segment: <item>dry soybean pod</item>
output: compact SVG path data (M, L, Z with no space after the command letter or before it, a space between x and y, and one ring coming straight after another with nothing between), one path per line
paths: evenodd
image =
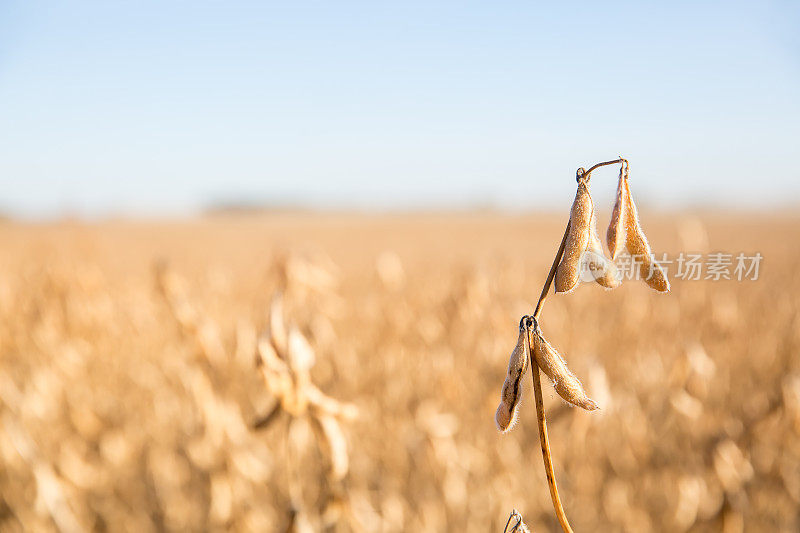
M606 234L607 242L612 261L616 259L618 253L625 247L627 235L627 219L628 217L627 200L629 196L627 184L627 162L623 161L620 170L616 198L609 226Z
M581 257L586 249L589 239L589 231L594 209L593 204L588 188L588 184L585 178L579 177L576 196L571 209L569 230L562 258L558 266L555 277L556 292L564 293L572 291L577 285L580 279Z
M527 370L530 353L530 348L528 330L528 322L529 318L526 314L520 321L518 341L510 357L508 366L507 375L501 391L501 401L496 412L495 418L498 429L505 433L513 427L518 415L518 408L522 393L522 380Z
M640 224L637 209L630 193L629 182L625 178L627 222L626 232L627 236L626 241L627 248L632 257L641 259L640 274L650 287L660 292L667 292L671 289L665 273L659 264L653 260L650 246Z
M602 286L608 289L612 289L618 287L621 281L614 263L605 256L601 240L597 234L595 221L593 217L590 229L587 250L590 254L584 254L584 259L585 265L591 273L595 281Z
M568 368L564 359L543 336L537 320L534 319L533 325L530 329L532 352L539 367L553 381L555 390L565 401L590 411L598 409L598 405L588 397L580 381Z
M539 363L537 357L537 362L533 363L531 371L537 415L540 443L546 476L555 514L564 533L572 533L572 529L565 514L558 490L553 465L547 428L545 411L543 406L541 386L539 375ZM570 230L570 224L568 224L543 286L532 317L530 317L531 326L529 330L531 338L530 344L533 345L533 339L538 336L533 335L533 328L539 326L532 323L539 318L544 303L551 288L559 265L564 253ZM577 174L578 178L584 178L588 179L592 171L600 167L624 162L621 158L615 160L602 162L594 165L587 171L582 168L578 169ZM532 357L535 350L531 349Z

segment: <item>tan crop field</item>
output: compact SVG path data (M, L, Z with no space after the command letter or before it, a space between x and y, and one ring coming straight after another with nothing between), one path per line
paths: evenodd
M0 531L135 531L228 529L266 531L501 532L512 509L518 509L533 532L558 531L542 466L530 378L525 380L519 423L508 435L496 431L494 417L520 317L532 311L567 220L563 216L478 213L381 215L288 213L224 215L189 220L34 223L0 222ZM669 268L672 291L663 296L632 280L606 294L599 285L582 284L573 295L551 294L540 323L602 410L589 412L566 406L546 379L543 388L555 468L566 513L576 531L800 531L800 220L794 214L645 214L643 222L656 252L762 253L759 280L680 281Z

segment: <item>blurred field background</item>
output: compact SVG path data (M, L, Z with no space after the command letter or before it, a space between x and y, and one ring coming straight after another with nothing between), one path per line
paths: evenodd
M493 418L522 315L531 313L566 225L577 166L628 157L643 225L655 252L763 255L758 281L673 281L670 295L658 295L638 280L607 293L594 284L547 300L540 327L603 409L592 414L569 408L543 383L556 474L567 515L577 532L800 532L800 233L797 140L800 136L800 4L789 2L668 3L406 2L130 2L5 0L0 12L0 532L34 531L501 532L513 508L536 533L558 531L543 468L529 376L517 428L502 436ZM616 168L594 178L597 210L613 205ZM609 212L598 221L604 235Z
M501 531L512 508L518 509L534 532L557 531L542 466L530 380L526 380L520 423L509 435L499 435L492 420L520 315L531 312L563 231L564 215L505 215L488 212L384 215L280 212L163 220L0 224L0 530L133 531L226 529L272 531ZM758 281L680 281L671 276L673 291L665 297L632 280L610 293L585 284L572 296L552 295L544 309L542 327L603 409L593 414L566 407L545 381L544 391L557 477L566 509L576 531L799 531L800 527L800 322L796 297L800 291L800 222L795 215L643 213L643 222L656 251L763 253ZM279 314L290 333L281 339Z

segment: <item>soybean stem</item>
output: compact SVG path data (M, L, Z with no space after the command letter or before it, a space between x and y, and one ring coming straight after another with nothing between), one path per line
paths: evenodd
M533 356L533 350L529 350L531 372L533 384L541 449L544 463L545 472L555 513L564 533L573 533L563 508L558 491L553 465L547 430L546 418L543 403L539 369ZM544 302L550 289L558 265L563 255L570 227L569 221L560 245L555 257L536 306L533 316L534 320L538 320ZM529 345L533 347L533 343L530 337L533 332L529 330Z
M572 529L565 514L559 495L554 471L549 443L545 413L543 403L539 369L537 365L532 365L532 374L540 440L546 476L555 512L562 529L566 533L572 533Z
M572 533L572 529L568 521L559 496L553 465L547 430L546 417L543 403L539 368L536 363L531 349L529 355L534 392L540 441L546 476L555 512L564 533ZM571 224L568 222L561 242L541 292L532 317L537 322L545 300L549 292L559 264L563 256ZM599 167L619 163L624 167L627 163L626 159L620 158L616 160L599 163L591 167L586 172L579 168L578 175L588 180L591 172ZM533 346L530 336L533 332L529 331L529 346Z
M549 272L538 300L533 314L533 318L538 320L542 306L549 292L559 263L563 255L570 228L569 220L565 229L564 234L556 255Z
M584 176L589 176L593 170L600 167L620 163L627 162L626 160L620 157L619 159L599 163L594 165L587 170L589 171L585 171Z

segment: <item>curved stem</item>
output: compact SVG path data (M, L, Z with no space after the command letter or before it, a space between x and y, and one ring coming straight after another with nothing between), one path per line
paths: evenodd
M548 294L558 266L563 255L570 228L570 224L568 220L563 237L553 262L538 300L533 314L533 318L538 320L542 306Z
M546 476L555 512L562 529L566 533L572 533L572 529L565 514L559 495L554 471L549 443L545 413L543 403L539 367L531 361L533 382L541 449L543 457Z
M626 160L620 157L619 159L599 163L595 164L586 171L584 175L588 176L591 172L597 168L604 166L620 163L627 162Z
M573 532L565 514L559 495L552 462L552 457L547 430L546 419L543 403L539 368L536 363L531 349L529 355L534 392L540 441L546 476L555 512L563 531L567 533ZM571 224L568 222L565 229L564 234L537 302L532 318L538 320L545 300L549 292L558 266L563 256ZM588 181L591 172L597 168L613 164L621 163L623 168L627 167L627 161L621 157L615 160L603 162L593 165L588 171L578 170L578 175ZM533 346L530 336L532 330L529 330L529 346Z
M535 361L532 348L529 352L531 372L533 384L540 442L546 476L554 509L562 529L566 533L573 533L561 503L554 472L547 430L546 419L542 396L539 368ZM548 294L559 263L563 255L571 223L568 222L562 240L555 257L542 290L533 315L533 320L538 320L544 302ZM529 340L529 346L534 346L530 336L532 331L528 330Z

